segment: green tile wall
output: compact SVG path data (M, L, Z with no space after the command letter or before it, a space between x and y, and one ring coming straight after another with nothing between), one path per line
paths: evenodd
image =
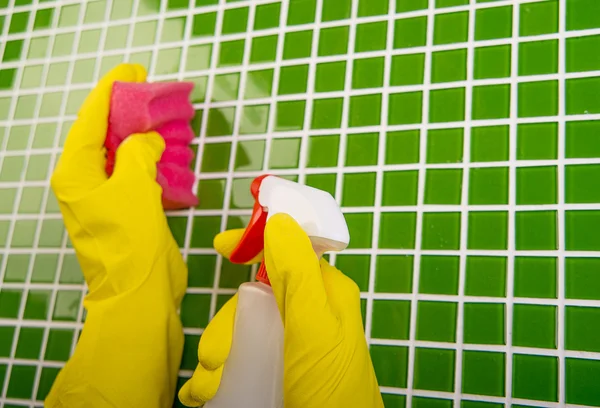
M211 247L213 235L227 228L241 228L247 223L253 203L249 188L252 179L266 171L331 192L343 208L353 238L347 251L329 258L360 286L366 333L386 408L600 406L600 156L600 2L593 0L0 0L0 407L41 407L56 375L73 350L85 319L83 278L48 181L78 107L99 77L121 61L139 62L148 68L151 80L189 80L197 84L193 94L198 208L169 214L168 222L189 266L189 289L181 310L186 336L179 383L190 376L196 364L196 349L202 329L242 282L252 279L255 268L235 266L219 258Z

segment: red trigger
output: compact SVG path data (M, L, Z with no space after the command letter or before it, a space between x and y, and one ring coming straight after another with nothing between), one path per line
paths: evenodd
M253 211L250 221L240 241L237 246L233 251L230 257L231 262L239 264L247 263L262 251L264 247L264 230L266 225L267 213L260 204L258 200L260 186L264 178L270 175L263 175L256 178L252 183L251 188L251 192L255 200Z

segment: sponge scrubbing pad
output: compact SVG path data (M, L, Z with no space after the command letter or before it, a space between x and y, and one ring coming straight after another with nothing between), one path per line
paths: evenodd
M166 148L157 167L157 180L163 189L162 200L165 209L179 209L198 205L198 200L192 191L195 178L194 173L189 169L195 153L188 147L194 136L190 121L194 115L194 109L190 102L190 94L195 84L187 82L163 83L135 83L115 82L112 91L108 130L105 145L107 152L106 172L110 176L114 169L117 148L130 134L157 131L165 140Z

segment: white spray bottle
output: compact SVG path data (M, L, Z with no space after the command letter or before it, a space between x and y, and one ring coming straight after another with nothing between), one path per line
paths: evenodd
M221 383L215 398L206 404L206 408L284 408L283 384L284 366L284 331L280 313L268 279L266 268L263 261L257 274L257 282L242 284L239 289L231 352L225 364ZM329 193L273 176L265 175L253 180L251 191L256 201L252 217L243 237L231 256L231 262L244 263L255 257L264 247L264 231L267 220L276 213L287 213L295 219L310 238L316 254L319 258L327 251L340 251L346 248L349 242L349 231L343 215L336 201Z

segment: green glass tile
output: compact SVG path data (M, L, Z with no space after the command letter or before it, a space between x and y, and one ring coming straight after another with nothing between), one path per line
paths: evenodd
M541 41L525 42L519 44L519 75L523 76L528 75L535 75L552 74L558 72L558 40Z
M587 359L566 358L566 402L570 404L576 404L588 406L600 406L600 395L598 387L596 386L598 376L600 376L600 364L597 360Z
M480 256L467 256L466 268L465 295L470 296L502 297L506 297L506 281L507 259L504 257Z
M430 90L429 122L433 123L438 122L446 122L463 121L465 118L465 88L451 88L447 89Z
M469 204L476 205L508 204L508 196L509 176L507 167L491 167L487 168L474 168L470 169L469 200Z
M598 300L600 296L597 292L599 274L597 273L599 265L599 258L568 258L565 260L566 270L566 297L572 299L587 299Z
M188 255L187 263L188 267L188 287L212 288L214 281L214 273L216 266L217 259L215 255Z
M523 167L517 168L517 195L516 199L518 205L547 204L557 204L557 166L547 166L545 167Z
M269 169L277 169L298 168L299 164L299 160L301 143L301 138L295 138L293 139L276 139L272 141L269 165Z
M10 372L10 376L6 392L6 397L8 398L31 399L35 381L37 366L13 365Z
M435 45L466 42L468 38L469 13L467 11L461 12L442 14L435 14L434 34L433 41Z
M204 173L221 172L226 172L229 167L229 159L231 155L231 143L212 143L204 145L204 153L202 157L202 166L200 171Z
M307 176L305 181L306 185L328 192L333 196L335 195L336 186L337 178L335 174L312 174Z
M2 188L0 191L0 214L11 214L14 207L17 190L16 188Z
M589 211L575 211L566 211L566 244L567 250L595 251L600 249L600 241L597 232L600 227L600 212L591 210Z
M566 109L566 114L594 114L600 112L600 78L596 77L591 78L584 78L567 80L566 89L566 98L567 102Z
M512 22L513 6L503 6L505 7L486 8L478 9L476 12L475 25L475 40L487 40L503 38L507 38L512 36Z
M508 118L510 113L510 85L490 85L486 86L477 86L473 88L473 106L472 113L473 119L495 119Z
M7 220L3 221L0 221L0 245L4 246L6 245L9 228L11 222Z
M110 20L112 21L120 19L123 19L131 17L133 8L133 0L123 0L118 2L113 2L110 16ZM187 0L186 3L187 6Z
M375 88L379 88L383 86L384 66L384 57L377 57L373 58L355 59L354 61L352 85L353 89Z
M24 313L23 318L27 320L31 319L36 320L45 320L47 317L50 305L52 295L52 291L42 290L30 290L28 293Z
M75 62L74 67L71 83L89 83L93 82L93 75L96 63L96 59L87 59L83 60L79 60Z
M339 150L340 137L336 135L332 135L330 136L310 136L308 143L308 150L307 167L335 167L338 162L338 148Z
M315 84L315 92L324 92L339 91L344 89L345 82L346 62L344 61L317 64Z
M154 72L159 75L164 74L173 74L178 72L180 68L181 52L181 48L173 48L169 49L162 49L158 51L158 57L156 66L154 68ZM190 57L188 54L188 60Z
M428 130L427 141L427 155L426 159L427 163L459 163L462 161L463 153L463 134L464 132L462 128L455 128L453 129L434 129Z
M590 307L566 306L566 325L565 348L569 350L597 352L600 351L600 347L597 341L598 327L600 320L600 308Z
M5 358L10 357L12 348L13 339L14 337L15 327L7 326L0 326L0 357ZM17 352L16 357L20 358L18 350L21 346L19 342L17 348ZM20 338L23 342L23 344L26 344L26 339L22 337ZM20 333L27 329L23 328Z
M416 232L416 213L412 212L385 212L381 214L381 220L379 242L379 248L388 249L411 249L415 248Z
M37 221L33 220L15 220L15 225L11 243L11 248L31 248L33 244L35 236L35 232L37 227Z
M340 128L342 119L343 99L341 98L331 98L329 99L315 99L313 103L313 112L311 126L312 129L325 129Z
M369 282L370 260L370 255L338 255L336 258L335 266L342 271L356 283L360 291L368 291Z
M106 50L110 50L126 48L129 29L129 25L121 25L117 26L112 26L107 29L107 32L104 49Z
M413 263L413 256L401 255L377 255L376 266L375 291L387 293L410 293L412 289Z
M235 40L221 43L220 47L218 65L220 67L234 66L243 64L245 40ZM250 58L251 62L257 62L262 61L263 58L267 58L269 48L265 41L259 41L257 38L253 39L251 56ZM256 50L260 50L260 57L254 55L256 45ZM275 45L276 43L276 35L275 38ZM263 39L267 37L262 37Z
M407 131L389 132L386 137L385 164L402 164L415 163L419 162L419 152L420 146L419 139L420 139L418 130L411 130Z
M558 146L557 142L558 128L556 123L534 123L530 124L518 124L517 149L517 159L522 160L534 160L557 159Z
M278 91L278 95L284 95L306 93L307 87L309 67L308 65L297 65L295 66L285 66L280 68L280 77Z
M600 121L573 121L566 124L566 152L565 154L567 158L577 158L600 157L600 143L597 143L595 137L600 131Z
M358 16L361 17L374 16L379 15L383 15L388 13L389 2L386 0L359 0L358 9Z
M214 102L218 102L235 100L238 98L240 78L240 73L234 73L232 74L226 74L216 75L213 82L212 101Z
M32 66L27 66L23 68L21 81L20 88L23 89L39 87L41 83L43 69L43 65L36 65ZM9 79L9 82L4 82L5 89L10 89L12 86L15 79L9 72L8 77L3 77ZM0 71L0 77L2 77L3 74ZM3 80L0 78L0 82Z
M133 46L141 46L154 44L158 25L158 21L154 20L149 21L145 21L141 22L135 24L134 29L133 42Z
M37 95L22 95L18 97L17 102L16 108L14 116L15 119L29 119L33 118L35 114L35 110L37 102Z
M244 265L234 264L230 262L224 261L221 267L221 271L219 281L219 287L222 288L237 289L241 284L249 281L250 277L251 267L248 265Z
M203 294L186 294L183 300L181 308L181 317L184 327L188 327L203 328L207 325L209 318L211 296Z
M516 250L557 250L557 216L556 211L521 211L516 213L516 217L515 221L516 227Z
M413 206L417 204L418 186L418 172L414 170L408 171L384 172L383 179L382 206Z
M6 269L4 277L4 282L25 282L27 275L29 267L30 261L31 256L24 254L7 254L7 262Z
M409 338L410 314L410 310L411 306L410 301L380 300L373 301L373 317L371 335L373 338L405 340Z
M48 73L46 81L46 85L54 86L55 85L62 85L66 83L68 74L69 66L69 62L65 62L61 63L57 63L51 64L48 70Z
M462 388L462 393L481 395L497 396L500 397L505 395L505 363L506 358L504 353L481 351L474 351L464 350L463 355Z
M487 211L483 212L469 211L468 230L468 241L467 245L468 249L489 250L503 250L507 249L507 241L508 213L500 211L492 212Z
M185 335L184 337L182 357L180 367L182 369L194 370L198 364L198 347L200 336L192 335Z
M414 380L413 387L420 390L443 391L451 392L454 388L455 358L455 350L416 347L415 351L414 374ZM428 405L422 405L423 408Z
M198 14L193 16L192 30L191 35L196 38L200 37L204 37L213 36L216 30L216 12L212 12L210 13ZM143 24L149 24L147 23L136 23L136 34L139 26ZM155 22L149 22L151 24Z
M373 225L373 213L348 213L344 214L350 233L353 238L348 247L349 248L371 248L372 243Z
M326 28L321 31L319 40L318 53L319 56L328 56L346 54L348 51L349 26L342 26L340 27L336 27Z
M212 49L212 44L203 44L196 46L192 46L188 48L188 53L186 65L186 71L202 70L210 68Z
M386 48L387 36L387 21L381 21L383 22L378 22L359 24L356 27L356 31L355 52L363 52L383 50Z
M396 0L396 12L406 12L411 11L422 10L427 9L428 5L428 0Z
M549 116L557 115L558 111L558 81L540 81L536 82L519 83L518 88L518 117L524 117Z
M34 132L34 139L32 144L32 148L35 149L52 147L56 130L56 124L52 123L38 123Z
M0 291L0 317L5 318L9 318L16 319L19 313L22 294L22 290L2 289Z
M240 142L237 146L237 150L235 162L235 170L248 171L258 170L262 169L265 151L265 140L252 140L250 141L246 141Z
M52 320L57 321L76 321L79 311L82 293L77 290L59 290L57 294L52 317Z
M419 301L417 315L416 339L422 341L455 342L456 338L457 303L453 302Z
M460 213L442 212L423 213L423 224L422 249L441 250L455 250L459 249L460 243L460 223L461 225Z
M77 25L79 12L80 10L80 5L76 4L71 5L66 5L61 7L59 16L58 27L65 27Z
M513 355L513 376L512 391L513 397L542 401L552 401L556 402L558 399L558 358L550 356L542 356L519 354Z
M202 209L218 209L223 208L224 197L225 181L224 179L205 179L203 180L199 180L198 191L199 204L197 208Z
M393 45L395 49L417 47L425 46L427 33L427 16L410 18L395 20L394 35L394 43Z
M342 201L342 205L351 207L370 206L374 206L375 195L376 173L349 173L344 175L344 184Z
M428 169L426 173L424 204L460 204L461 199L462 181L462 169Z
M63 92L55 92L53 93L47 93L42 96L41 106L39 114L40 117L57 117L60 113L61 104L63 99Z
M275 131L295 131L303 129L304 125L305 117L306 102L303 100L299 101L286 101L278 102L276 109Z
M407 384L407 377L409 353L408 347L385 346L377 345L370 346L370 352L377 379L381 386L387 386L405 388Z
M535 3L520 4L520 19L519 36L525 36L540 35L554 33L558 32L558 17L559 11L558 0L552 0ZM570 12L566 14L569 16Z
M379 138L379 133L367 133L365 134L353 134L347 136L346 159L345 166L360 166L377 165Z
M21 201L20 201L18 209L18 213L23 214L36 214L40 212L43 199L44 195L44 187L25 187L22 191Z
M422 255L420 267L419 293L429 294L452 295L458 295L459 266L459 257L453 256L442 256Z
M467 49L458 49L457 50L453 50L434 52L432 55L432 65L431 82L436 83L462 81L466 80Z
M508 161L509 156L509 126L504 125L500 126L478 127L472 128L471 139L471 153L470 162L476 162Z
M59 283L64 284L83 284L84 282L83 274L76 256L71 254L66 254L68 255L64 255L62 267L60 274ZM185 234L185 228L184 230L184 236ZM36 258L37 261L37 255Z
M220 231L221 220L221 216L209 216L205 217L194 217L192 234L190 248L212 248L213 240L214 236Z
M283 60L291 59L306 58L311 57L311 53L313 34L312 30L289 32L285 34L285 39L283 53Z
M101 29L94 29L92 30L86 30L81 32L79 45L78 50L79 53L95 52L98 50L100 39L101 33ZM31 47L33 47L33 43L30 44L29 55L27 55L31 58L36 58L43 57L46 53L47 43L47 39L40 39L39 44L36 44L35 49ZM34 56L31 55L33 50Z
M208 136L220 136L231 135L233 131L233 123L235 115L235 107L229 107L227 108L214 108L209 110L208 115L208 120L206 134Z
M226 9L223 14L223 20L221 32L223 34L232 34L245 32L247 29L248 21L249 7L240 7L236 8Z
M246 82L246 87L244 93L244 99L251 99L266 98L271 96L274 70L272 69L265 69L267 70L250 71L247 73Z
M49 361L67 361L71 353L71 347L73 339L73 330L57 329L49 329L48 341L45 353L44 360Z
M463 341L467 344L492 344L501 345L505 344L505 305L498 303L464 303L464 316Z
M315 21L316 5L316 0L290 0L289 5L287 21L288 26L313 23Z
M392 125L407 124L416 124L422 122L422 105L423 95L422 91L392 94L389 95L389 101L388 124Z
M381 112L382 94L373 94L371 95L350 96L350 100L349 127L375 126L381 124Z
M254 197L250 194L250 189L253 178L242 178L238 179L234 179L232 182L231 189L230 208L242 209L241 208L249 209L253 208L255 202ZM222 208L222 203L220 207L214 207L217 209Z
M23 40L14 40L10 41L7 41L5 46L4 53L2 58L2 62L7 62L16 61L20 59L22 54L23 46Z
M435 7L437 8L452 7L457 6L464 5L468 4L468 0L435 0Z
M107 2L104 0L93 2L88 2L85 12L84 19L84 23L97 23L103 21L104 19L106 7Z
M392 61L390 77L390 85L394 86L411 85L422 84L424 80L424 67L425 55L421 53L422 54L414 54L398 55L392 56Z
M413 396L412 399L412 408L451 408L453 405L453 401L451 400L434 398Z
M36 11L34 23L33 27L35 31L36 30L48 29L51 25L54 12L54 9L50 8L46 9L40 9Z
M475 48L474 59L474 79L502 78L510 76L511 66L511 45L498 45L500 46L479 47Z
M406 395L390 394L382 393L382 399L385 407L396 408L405 408L406 404Z
M163 28L161 37L160 42L163 43L174 42L178 42L183 41L185 36L186 18L184 17L175 17L173 18L165 19L163 23Z
M38 385L37 397L35 398L38 400L44 400L48 394L61 368L53 367L42 367L41 370L42 370Z
M21 33L26 31L29 20L30 12L22 12L18 13L12 13L11 20L8 32L10 34Z
M24 156L7 156L4 160L2 166L0 170L0 181L19 181L21 177L21 173L24 166Z
M577 30L597 28L600 27L600 4L593 0L572 0L567 3L567 11L566 20L567 30Z
M549 348L554 349L557 347L556 340L556 317L557 311L555 306L523 304L514 304L513 310L512 344L516 346L540 348Z
M255 13L254 30L259 30L273 28L278 27L280 22L281 3L269 3L267 4L257 5Z
M514 268L514 295L517 297L540 298L557 298L557 262L556 258L546 257L516 257ZM569 280L568 267L567 268L567 294L569 290L568 285ZM569 265L569 258L566 265Z

